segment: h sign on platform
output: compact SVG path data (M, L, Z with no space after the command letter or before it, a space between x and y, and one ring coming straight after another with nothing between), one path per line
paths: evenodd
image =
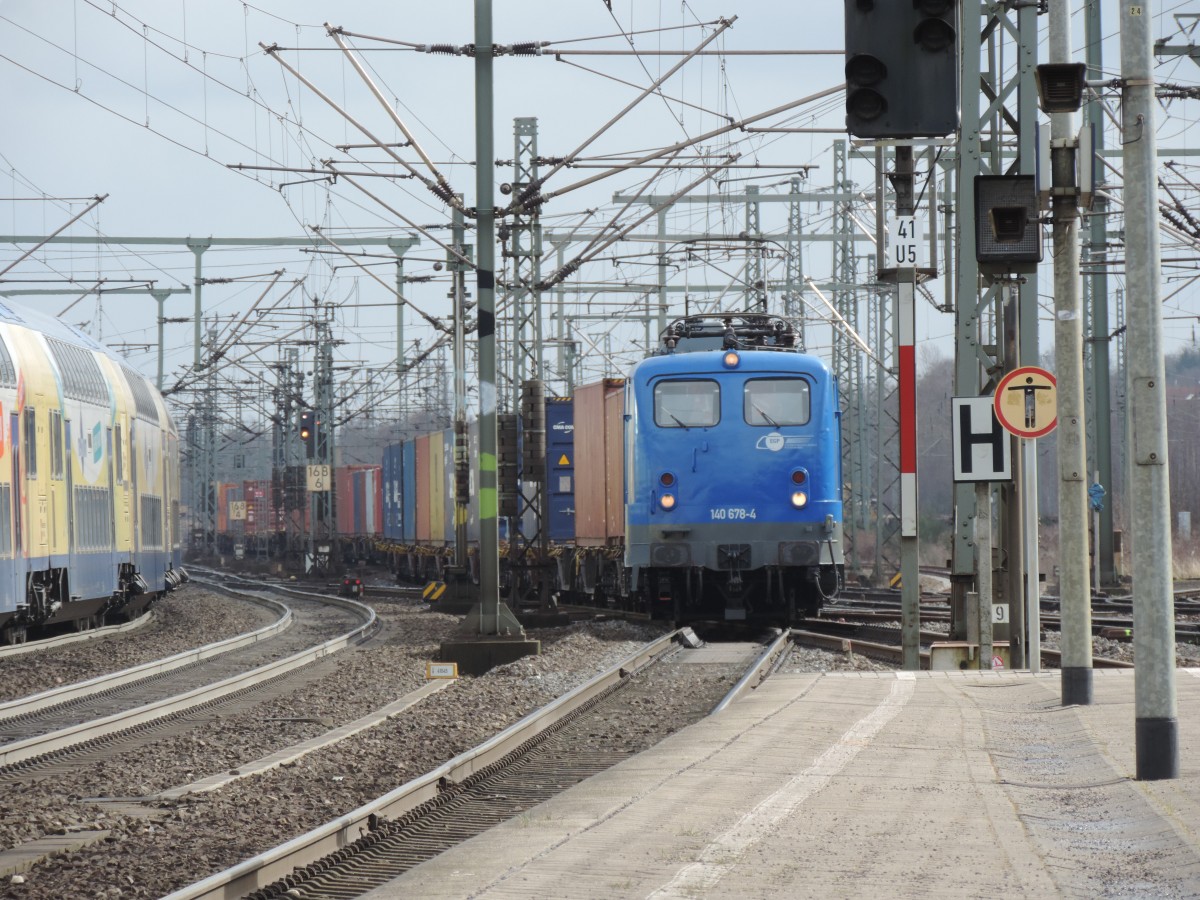
M992 396L952 398L953 476L955 482L986 482L1011 480L1011 437L996 418Z

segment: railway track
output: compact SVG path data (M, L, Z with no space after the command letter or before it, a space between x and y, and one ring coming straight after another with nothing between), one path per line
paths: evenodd
M665 737L660 715L663 696L674 696L693 663L689 655L704 652L680 648L687 636L675 632L650 643L621 663L446 764L339 819L245 863L170 895L170 900L246 896L261 900L276 897L353 897L379 885L445 849L521 812ZM765 649L739 650L718 659L739 677L731 689L694 692L689 701L693 720L718 711L765 679L784 656L790 638L784 633Z
M814 620L807 629L793 629L792 636L796 643L837 652L856 653L878 661L898 666L903 663L903 649L895 640L901 634L897 628L887 628L875 623L887 620L876 619L867 623ZM940 632L920 631L921 648L919 652L922 670L930 668L930 643L947 639L946 635ZM1059 650L1043 647L1041 651L1042 665L1056 669L1062 663ZM1094 668L1133 668L1133 663L1096 656L1092 658Z
M31 653L58 648L81 642L132 632L142 628L153 620L154 612L152 608L139 616L127 622L65 634L23 642L18 644L0 645L0 661Z
M260 593L235 592L252 601L276 606L281 615L276 623L261 630L131 669L0 705L0 783L53 773L56 768L75 766L92 755L107 759L117 743L123 746L147 739L147 735L203 710L213 713L219 705L249 698L259 689L368 635L376 623L372 609L349 600L293 596L291 609Z

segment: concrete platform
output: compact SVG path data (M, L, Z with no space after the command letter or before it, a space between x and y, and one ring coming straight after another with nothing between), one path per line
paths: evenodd
M1061 707L1058 673L923 673L776 675L749 697L511 821L461 845L366 896L373 898L612 898L981 897L1200 897L1200 671L1180 670L1178 688L1182 778L1173 781L1135 782L1133 673L1096 671L1094 706Z

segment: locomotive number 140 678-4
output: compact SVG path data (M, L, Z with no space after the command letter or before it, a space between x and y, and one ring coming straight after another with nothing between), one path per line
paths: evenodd
M755 508L733 507L717 507L715 508L710 508L710 520L753 520L757 518Z

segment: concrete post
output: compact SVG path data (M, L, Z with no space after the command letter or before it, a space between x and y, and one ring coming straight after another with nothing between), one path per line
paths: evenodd
M1130 499L1133 548L1136 764L1138 780L1178 778L1179 772L1178 724L1175 685L1175 649L1166 407L1160 288L1160 250L1157 217L1157 156L1154 114L1156 105L1152 43L1153 3L1120 6L1122 94L1122 134L1126 238L1128 388L1132 442Z
M1059 534L1061 625L1061 677L1062 703L1088 705L1092 700L1092 646L1090 601L1086 443L1078 201L1075 173L1076 115L1071 112L1051 113L1051 145L1055 327L1055 358L1058 408ZM1071 61L1070 8L1066 3L1050 4L1049 53L1052 64Z

